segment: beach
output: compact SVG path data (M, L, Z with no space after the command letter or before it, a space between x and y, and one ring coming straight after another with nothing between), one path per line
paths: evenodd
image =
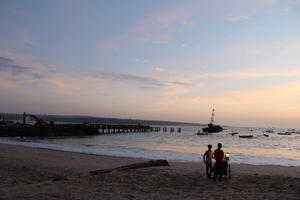
M164 166L134 169L119 171L118 170L107 173L92 175L88 172L96 170L116 168L121 166L150 161L145 159L126 158L92 155L35 148L0 144L0 176L1 180L0 195L0 199L300 199L300 167L294 167L235 164L231 164L232 174L231 178L224 177L222 181L217 180L207 179L205 175L205 171L203 163L187 162L175 162L169 161L170 166Z

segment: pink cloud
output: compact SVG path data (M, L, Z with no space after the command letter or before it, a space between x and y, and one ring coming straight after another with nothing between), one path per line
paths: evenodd
M21 40L25 43L32 46L36 46L40 44L39 43L37 40L35 40L28 35L24 33L20 33Z
M228 18L229 21L233 22L237 22L247 20L250 18L247 16L236 16Z
M164 72L165 70L165 69L158 66L156 67L154 67L153 70L159 72Z
M77 86L73 86L77 84L73 83L74 84L66 83L68 82L64 79L56 78L47 78L43 80L47 82L48 82L52 88L62 94L69 95L75 95L79 94L79 89Z
M197 76L198 78L205 77L213 78L230 79L243 79L261 77L285 77L300 76L300 70L294 70L296 71L292 71L283 73L273 73L255 72L237 72L219 73L206 73L198 75Z
M6 28L9 33L13 35L19 40L26 44L26 45L35 46L39 45L39 42L37 40L33 39L25 28L14 23L8 20L1 19L0 22L0 24L3 24Z
M108 52L114 52L119 50L119 47L113 42L109 41L106 41L98 43L97 47L98 46L101 50Z
M1 76L6 76L8 75L2 72L0 72L0 88L7 89L18 89L18 85L16 83L6 79Z

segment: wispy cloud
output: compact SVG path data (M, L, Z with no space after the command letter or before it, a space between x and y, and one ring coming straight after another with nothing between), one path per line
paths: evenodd
M197 75L198 78L203 78L205 77L210 78L229 79L245 79L263 77L293 77L300 76L300 70L294 70L296 71L292 71L280 73L273 73L255 72L236 72L218 73L205 73Z
M115 43L111 41L104 41L97 44L97 45L102 51L109 52L114 52L119 50L119 46Z
M158 43L167 43L173 39L171 35L172 32L176 32L181 30L194 24L195 23L191 20L189 11L183 8L176 7L162 13L159 13L155 15L150 16L138 22L137 26L129 34L134 36L136 40L143 42Z
M3 57L0 57L0 71L6 71L10 72L14 74L23 74L21 73L31 72L32 70L32 68L18 65L11 59Z
M5 76L1 74L1 71L0 74L0 88L11 89L16 89L18 88L17 84L11 81L6 79L7 78L2 77Z
M39 45L40 43L29 34L24 27L21 26L14 23L10 20L2 18L0 21L0 25L5 27L5 31L6 31L10 34L14 36L17 41L20 41L28 47L35 46Z
M130 74L126 74L110 72L102 72L95 76L103 80L107 80L111 82L112 80L116 82L121 82L125 81L129 83L127 84L133 83L139 87L139 88L146 89L158 89L164 92L162 93L169 96L172 95L176 95L183 94L189 92L194 89L198 89L203 87L203 84L193 84L189 81L181 80L171 80L159 79L150 77L140 76Z
M118 81L116 80L123 81L130 81L137 83L142 86L155 87L160 87L164 86L164 82L148 77L140 76L129 74L118 73L112 72L101 72L97 74L96 77L99 77L103 79L108 79Z
M182 43L181 46L181 48L187 48L188 46L188 44L186 43Z
M158 66L151 69L155 70L153 71L160 72L164 72L165 70L165 69Z
M135 62L140 63L146 64L149 63L149 60L140 58L136 58L135 61Z
M80 94L81 90L81 87L78 87L76 83L75 85L75 82L70 83L70 80L66 81L68 80L65 78L64 79L60 78L46 78L42 81L44 81L50 84L50 87L55 90L62 94L69 95L75 95Z
M24 43L29 45L31 46L35 46L39 45L39 42L36 40L35 40L26 33L25 32L21 32L18 34L20 38Z
M234 16L229 18L226 20L233 22L237 22L247 20L249 20L249 16Z

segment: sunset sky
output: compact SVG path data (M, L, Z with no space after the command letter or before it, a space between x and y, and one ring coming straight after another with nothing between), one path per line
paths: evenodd
M211 111L215 107L215 120L217 124L240 126L281 127L300 128L300 0L166 0L162 1L150 0L42 0L0 0L0 112L18 113L25 112L41 114L86 115L105 117L178 121L205 123L209 122Z

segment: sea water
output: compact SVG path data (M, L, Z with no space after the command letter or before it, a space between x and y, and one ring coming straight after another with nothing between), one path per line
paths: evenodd
M300 166L300 134L295 133L291 135L279 135L276 133L286 131L281 129L275 129L273 133L267 133L269 137L264 136L266 129L262 128L225 127L224 132L215 133L211 133L207 135L199 135L195 134L203 127L189 126L174 126L175 132L170 132L170 127L164 126L168 128L168 132L163 132L162 126L160 132L122 133L107 134L95 136L73 137L55 137L33 138L1 138L0 143L19 145L42 148L90 154L151 159L164 159L176 161L201 162L203 153L207 148L207 144L212 144L214 150L219 142L223 144L223 151L230 153L230 163L239 163L261 165ZM253 138L239 138L238 135L253 135ZM238 132L239 134L232 136L231 132ZM181 132L176 132L176 128L181 128Z

